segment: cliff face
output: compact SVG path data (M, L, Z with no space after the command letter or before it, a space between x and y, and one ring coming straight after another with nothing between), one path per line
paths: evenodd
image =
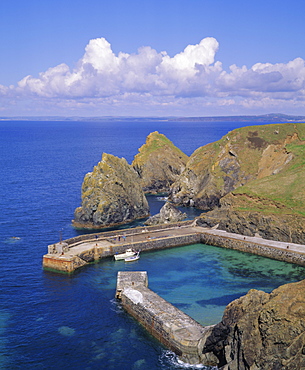
M75 210L73 226L83 228L98 228L130 222L136 219L147 217L149 214L149 207L145 196L142 190L137 174L124 158L121 159L112 155L103 153L102 159L92 171L85 176L82 187L82 205Z
M305 243L305 173L304 169L305 147L302 131L304 124L295 125L295 132L286 138L281 145L277 143L278 151L274 150L276 144L268 145L258 163L257 178L225 195L219 202L220 207L200 216L198 223L202 225L212 226L219 224L218 228L231 232L254 236L256 233L265 238L303 244ZM286 129L285 124L282 131Z
M188 157L169 140L164 135L154 131L153 133L149 134L144 145L139 149L139 153L135 157L132 165L139 175L143 190L147 193L155 193L168 192L172 183L177 180L185 167Z
M289 167L296 154L295 146L303 145L305 137L304 124L278 124L274 125L254 126L237 129L229 133L220 140L197 149L191 156L184 171L176 182L172 185L169 199L176 204L191 205L204 210L210 210L219 206L220 199L230 192L254 180L266 178L280 173Z
M239 208L238 200L231 194L229 194L220 201L221 207L209 212L202 214L197 220L197 224L206 227L213 227L218 225L218 229L247 236L253 236L258 235L266 239L301 244L305 244L305 217L301 214L289 214L289 209L283 207L280 212L271 213L270 209L272 205L269 200L263 199L256 200L262 206L260 210L252 208L253 210ZM224 202L229 199L235 199L229 207ZM247 202L247 207L251 207L251 202ZM274 211L277 211L275 206Z
M256 370L263 369L270 370L292 370L305 368L305 280L300 282L283 285L269 294L255 290L250 290L248 294L230 303L225 310L222 321L214 327L211 334L206 342L203 352L207 354L213 352L219 360L219 368L229 370Z

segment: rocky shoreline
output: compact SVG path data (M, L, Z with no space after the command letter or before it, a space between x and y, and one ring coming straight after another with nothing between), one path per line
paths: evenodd
M252 289L244 296L230 303L226 308L221 322L213 327L205 343L203 352L216 357L218 362L217 366L224 370L243 370L274 369L293 370L305 368L305 280L280 286L269 294L264 292Z
M258 234L269 239L305 243L305 215L304 211L305 175L302 169L305 145L305 123L288 123L246 127L231 131L218 141L198 148L189 158L163 135L157 132L149 134L144 145L140 148L131 165L123 159L104 153L102 160L84 179L82 189L82 205L75 210L73 225L78 228L96 229L120 225L149 216L149 211L145 193L156 194L162 191L168 193L168 203L172 206L193 206L206 212L197 220L200 225L216 226L221 229L246 235ZM174 218L170 221L163 217L155 217L153 222L174 222L178 220Z
M78 228L99 229L119 225L149 216L149 211L145 193L155 194L162 191L168 193L168 201L158 214L147 220L148 224L165 224L180 220L183 216L174 206L194 206L206 212L195 220L198 225L234 233L290 243L305 244L305 175L303 164L305 156L305 123L287 123L248 127L233 130L218 141L199 148L188 158L163 135L156 132L150 134L131 165L124 160L108 154L103 154L102 160L92 171L85 176L82 188L82 205L75 210L73 226ZM269 294L254 290L249 291L247 295L236 300L227 306L222 321L211 329L204 348L205 355L223 370L276 370L280 369L291 370L305 368L305 280L282 286Z

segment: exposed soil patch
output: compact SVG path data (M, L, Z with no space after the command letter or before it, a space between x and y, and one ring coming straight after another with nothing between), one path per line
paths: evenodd
M249 132L249 136L247 138L250 143L250 147L254 148L255 149L259 149L263 148L267 146L267 142L265 140L258 136L258 132L256 131L254 132Z

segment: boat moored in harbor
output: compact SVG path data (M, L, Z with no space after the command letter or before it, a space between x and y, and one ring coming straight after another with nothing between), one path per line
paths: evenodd
M140 252L138 252L133 256L132 256L125 258L125 262L130 262L138 260L140 257Z
M137 252L130 248L129 249L125 249L127 250L123 253L119 254L115 254L114 256L115 260L123 260L129 257L133 257L134 256L138 253Z

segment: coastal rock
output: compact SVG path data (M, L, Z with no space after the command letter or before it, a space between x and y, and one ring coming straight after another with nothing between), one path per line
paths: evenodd
M258 235L262 238L290 243L305 244L305 218L300 215L285 214L287 215L265 214L258 212L248 211L231 208L220 208L203 214L195 221L199 226L208 227L217 227L218 229L247 236L254 236Z
M218 368L225 370L278 370L292 370L305 368L305 280L281 286L269 294L258 290L250 290L248 294L230 303L226 308L221 323L215 325L206 341L203 350L203 354L213 353L218 359Z
M139 149L139 153L135 157L132 165L139 175L144 192L149 193L164 193L168 192L172 183L178 179L185 167L188 157L179 149L165 136L157 132L157 131L149 134L144 145Z
M222 198L219 203L220 207L201 215L197 221L198 225L214 227L218 223L218 228L223 230L248 236L254 236L257 234L264 238L268 239L301 244L305 244L305 218L304 214L305 200L304 196L305 192L305 174L303 168L303 153L305 146L302 144L294 147L293 159L290 166L286 170L270 176L255 180L233 191Z
M220 206L220 199L234 190L256 179L262 179L282 173L292 164L297 151L296 146L303 145L304 129L302 124L288 124L268 125L241 128L231 131L220 140L197 149L190 157L185 169L179 178L171 187L169 198L173 203L186 206L191 205L204 210L211 210Z
M160 213L152 216L146 221L145 220L145 225L155 225L159 224L168 223L178 222L183 220L187 217L186 213L184 213L179 210L169 202L166 202L162 208L160 209Z
M149 206L139 181L137 174L124 158L119 158L109 154L104 153L102 159L92 171L85 176L82 187L82 205L75 210L73 225L80 228L101 228L130 222L134 220L147 217L149 214Z

